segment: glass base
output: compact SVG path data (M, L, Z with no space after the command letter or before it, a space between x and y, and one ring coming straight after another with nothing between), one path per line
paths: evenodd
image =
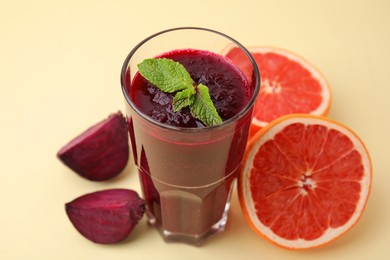
M148 215L148 221L149 225L154 226L158 228L165 242L172 243L184 243L189 244L195 246L201 246L207 238L211 236L219 233L224 231L225 229L228 217L228 213L230 208L230 202L227 202L221 219L202 234L193 234L195 235L172 232L168 230L164 230L161 226L158 226L156 219L152 216Z

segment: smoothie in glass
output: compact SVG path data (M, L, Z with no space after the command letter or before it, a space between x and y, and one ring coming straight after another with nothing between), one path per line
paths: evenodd
M166 241L179 241L199 245L209 236L224 229L230 204L230 195L234 181L238 173L246 145L254 101L259 89L259 76L257 68L253 65L253 76L250 80L226 58L207 49L190 45L156 54L153 56L168 58L178 62L184 66L196 84L207 85L212 100L223 122L215 126L207 126L193 116L187 107L174 113L172 105L173 94L163 92L141 76L131 64L131 59L144 44L140 44L126 60L122 74L122 87L127 103L127 113L129 130L135 163L139 172L144 197L147 203L147 214L149 223L158 227ZM208 34L214 34L226 40L226 36L206 29L178 28L157 34L145 41L157 40L166 33L191 33L192 29ZM251 55L247 58L251 62Z

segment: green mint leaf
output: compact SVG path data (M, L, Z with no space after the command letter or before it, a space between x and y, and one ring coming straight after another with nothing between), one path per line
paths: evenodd
M210 97L208 87L202 84L197 85L197 90L194 101L190 106L191 113L192 113L194 117L195 117L204 123L205 125L210 126L216 125L222 123L222 120L218 114L218 113Z
M211 126L223 123L211 99L209 92L208 87L202 84L196 86L190 75L182 64L166 58L156 58L154 59L145 59L142 63L138 64L139 71L142 76L157 87L163 92L172 93L176 92L172 104L174 112L176 112L185 107L189 107L191 112L194 117L201 121L207 126Z
M196 92L194 87L192 85L192 87L181 91L176 93L174 98L173 101L173 106L174 112L176 112L185 107L192 105L194 101Z
M170 59L164 58L160 58L156 59L145 59L142 63L138 64L138 68L141 75L146 79L164 92L172 93L178 91L186 89L193 87L193 81L190 75L187 71L183 65Z

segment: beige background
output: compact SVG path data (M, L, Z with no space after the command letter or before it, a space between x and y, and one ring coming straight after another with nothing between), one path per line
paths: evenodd
M390 196L389 140L390 84L390 2L385 0L347 1L296 1L202 0L194 1L94 0L42 1L0 0L0 168L0 259L203 259L388 259L390 240L390 210L388 200ZM201 248L178 244L165 244L155 230L148 227L144 218L126 241L117 245L97 245L80 236L68 220L63 205L81 194L107 188L121 187L139 190L138 178L132 162L121 176L111 181L99 183L91 182L78 177L55 158L57 150L73 137L111 113L124 108L119 79L119 74L123 60L132 47L147 36L162 29L187 25L209 27L233 36L245 45L271 45L291 50L305 57L319 68L329 81L333 92L333 102L330 117L352 128L365 142L371 154L374 168L374 179L371 197L365 212L357 225L343 237L323 248L307 251L288 251L272 245L253 233L244 220L234 192L227 231L211 239Z

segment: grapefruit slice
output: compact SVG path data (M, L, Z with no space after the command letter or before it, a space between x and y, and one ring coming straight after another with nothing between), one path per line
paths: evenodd
M254 116L251 127L251 136L273 120L281 116L294 113L306 113L316 115L325 116L329 112L331 100L331 95L329 86L327 82L320 72L312 65L303 58L289 51L271 47L249 47L248 49L254 58L259 68L261 76L261 87L257 102L254 111ZM252 66L246 58L244 52L237 47L227 47L224 52L226 56L244 72L249 80L252 75Z
M291 249L303 249L321 246L339 237L356 224L365 208L371 188L372 172L371 161L367 150L357 135L345 126L324 117L302 114L294 114L279 118L269 124L254 136L248 144L242 171L238 180L238 193L241 206L246 219L253 230L277 245Z

